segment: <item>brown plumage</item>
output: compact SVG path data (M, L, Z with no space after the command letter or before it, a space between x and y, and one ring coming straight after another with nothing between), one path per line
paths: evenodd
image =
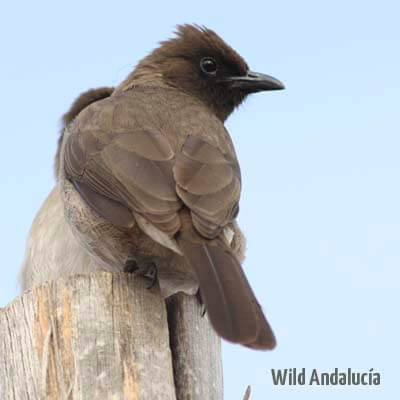
M91 104L95 102L111 96L112 92L114 91L114 87L99 87L101 88L91 89L86 91L82 93L75 99L70 108L62 117L61 122L62 122L60 132L55 159L54 167L56 178L59 173L60 162L60 158L61 146L63 141L64 133L65 128L69 125L82 110Z
M64 193L66 215L80 241L102 261L119 267L121 243L129 247L129 260L139 264L151 260L160 265L173 254L177 257L183 256L195 273L212 324L217 332L225 339L257 349L269 349L275 346L274 336L250 287L237 258L230 248L226 229L232 226L238 213L241 184L240 170L232 142L223 122L248 94L263 90L283 89L283 85L272 77L251 72L243 59L211 30L185 25L178 28L177 37L165 42L142 61L121 85L114 90L111 96L95 102L83 110L66 130L61 155L60 178Z

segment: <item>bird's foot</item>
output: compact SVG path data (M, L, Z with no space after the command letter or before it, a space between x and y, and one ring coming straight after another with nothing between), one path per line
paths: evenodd
M153 288L156 283L158 279L158 275L157 266L154 264L156 263L149 263L146 270L143 274L143 276L151 280L150 285L146 288L149 289Z
M124 272L129 273L133 273L146 278L150 280L150 285L146 288L150 289L153 288L156 283L158 279L158 273L156 264L154 262L147 260L147 261L130 258L126 262L124 268Z
M124 269L123 271L127 273L133 273L140 269L139 268L137 261L133 259L128 259L125 264Z

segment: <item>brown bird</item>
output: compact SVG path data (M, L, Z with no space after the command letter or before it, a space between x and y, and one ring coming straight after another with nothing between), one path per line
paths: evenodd
M64 216L64 206L62 201L59 181L55 186L46 199L35 217L30 230L26 244L25 255L19 277L20 285L23 292L46 281L64 278L77 274L91 274L97 271L110 270L110 265L102 262L85 249L73 234L69 225ZM177 292L192 294L196 293L198 289L197 281L190 272L180 256L174 259L169 259L167 263L163 263L164 268L159 268L158 278L162 296L166 298ZM110 96L115 88L101 87L103 88L91 89L79 95L70 108L62 117L62 125L55 160L55 173L58 178L60 166L60 153L66 127L70 124L83 109L94 102ZM230 231L231 249L240 261L244 261L245 240L243 235L236 223L232 223ZM113 269L124 269L122 264L120 267L113 265ZM128 255L131 249L124 247ZM123 250L118 254L124 256Z
M230 243L231 236L237 233L235 222L238 213L241 184L240 170L231 139L223 123L231 113L249 94L265 90L283 89L282 83L270 76L250 71L246 62L213 31L195 26L185 25L178 27L177 37L165 42L140 62L133 72L114 91L110 97L93 103L84 109L65 131L60 157L60 182L66 217L78 239L95 258L112 269L136 270L155 266L159 270L167 271L164 278L181 262L189 272L193 270L211 322L217 333L227 340L258 349L272 349L275 345L275 338L253 293Z

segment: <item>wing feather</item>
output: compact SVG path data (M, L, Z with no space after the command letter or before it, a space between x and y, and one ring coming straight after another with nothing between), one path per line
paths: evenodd
M210 239L216 237L224 226L236 217L240 195L241 186L239 166L236 161L231 159L215 146L209 143L199 136L189 135L184 144L181 152L176 155L176 160L173 169L177 193L187 207L191 210L193 222L198 231L204 236Z
M217 146L206 141L204 137L196 135L188 135L181 148L173 149L167 136L153 128L135 126L135 116L131 108L112 97L91 105L80 114L67 141L64 154L66 174L80 192L84 199L102 216L117 225L131 224L127 215L139 214L159 229L172 235L178 231L180 226L178 212L184 203L190 209L193 222L198 231L207 238L212 238L218 235L223 227L236 217L241 186L240 173L237 161L224 152Z

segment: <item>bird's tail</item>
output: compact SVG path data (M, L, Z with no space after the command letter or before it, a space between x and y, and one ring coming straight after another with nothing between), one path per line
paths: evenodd
M205 240L191 226L183 228L177 240L187 260L195 272L199 281L201 295L206 307L211 323L218 334L226 340L256 349L271 349L275 347L276 343L274 335L255 297L238 260L222 239Z

